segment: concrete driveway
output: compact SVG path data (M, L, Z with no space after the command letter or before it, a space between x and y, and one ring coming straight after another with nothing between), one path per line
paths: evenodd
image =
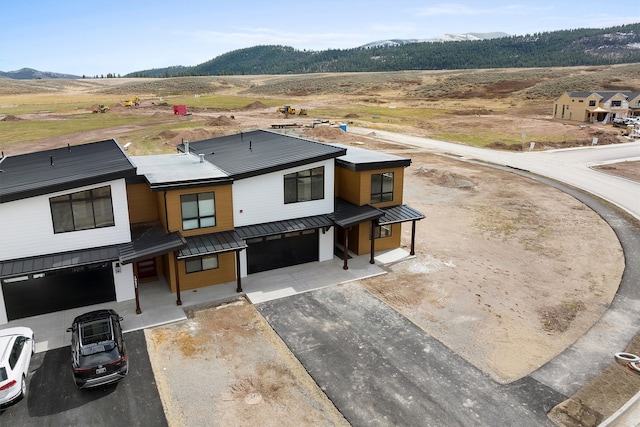
M149 360L143 330L125 334L125 341L128 347L130 368L128 376L116 384L85 390L79 390L75 387L71 374L70 351L69 346L34 354L30 366L30 376L28 380L28 397L0 414L0 425L5 426L138 426L161 427L167 425L166 419Z
M389 425L458 426L486 425L553 426L546 413L567 397L529 377L507 385L498 384L355 283L349 283L255 305L322 389L351 424L355 426Z

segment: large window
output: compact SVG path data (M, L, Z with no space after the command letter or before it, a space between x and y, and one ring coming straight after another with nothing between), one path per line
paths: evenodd
M386 224L388 225L383 225L375 226L374 231L374 238L377 239L388 237L392 236L392 228L390 224Z
M206 270L217 269L218 267L218 257L217 253L212 255L204 256L202 257L190 258L185 261L185 265L186 273L192 273Z
M324 199L324 166L284 175L284 203L290 203L303 202L307 201Z
M53 221L54 233L59 233L113 226L115 225L112 204L110 186L107 186L98 188L55 197L49 199Z
M212 227L216 225L215 208L215 201L213 192L185 195L181 195L181 206L183 230L188 230L208 227Z
M622 103L622 101L620 100L612 100L611 105L613 107L621 107Z
M374 174L371 175L371 203L377 203L391 201L393 200L394 176L394 172L386 172L388 173Z
M596 105L596 101L594 100L589 100L589 106L591 107L595 107Z

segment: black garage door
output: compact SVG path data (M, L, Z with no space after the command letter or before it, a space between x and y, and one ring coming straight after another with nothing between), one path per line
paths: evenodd
M111 263L102 263L91 265L80 266L67 269L31 274L2 280L2 286L8 321L31 316L111 301L116 299Z
M301 231L257 238L245 239L248 245L247 252L247 268L249 274L315 261L319 259L319 246L318 229Z

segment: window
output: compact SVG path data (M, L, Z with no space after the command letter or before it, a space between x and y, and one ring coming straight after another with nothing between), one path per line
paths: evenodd
M377 203L389 201L393 201L394 173L392 172L386 172L388 173L374 174L371 175L371 203Z
M115 225L112 204L110 186L97 188L55 197L49 199L53 221L54 233L60 233L106 227Z
M190 258L185 261L185 265L186 273L192 273L200 271L209 270L218 268L218 257L217 253L212 255L204 256L202 257Z
M589 106L591 107L595 107L596 105L596 101L594 100L590 100L589 102Z
M612 100L611 105L613 107L621 107L622 103L622 101L620 100Z
M12 370L14 370L21 354L26 340L26 338L22 336L18 336L15 341L9 356L9 364Z
M284 175L284 200L285 204L290 203L303 202L307 201L324 199L324 166Z
M216 225L215 208L215 201L213 192L185 195L181 195L181 206L183 229L188 230L208 227L212 227Z
M390 237L392 234L392 229L390 224L386 225L375 226L374 233L374 238L377 239L381 238Z

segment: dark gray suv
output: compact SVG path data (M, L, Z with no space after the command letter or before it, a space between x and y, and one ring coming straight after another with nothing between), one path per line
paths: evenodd
M88 388L119 381L127 375L128 371L127 353L120 323L122 319L114 310L103 309L86 313L75 318L71 327L66 330L72 333L71 343L72 363L73 375L75 383L78 388Z

